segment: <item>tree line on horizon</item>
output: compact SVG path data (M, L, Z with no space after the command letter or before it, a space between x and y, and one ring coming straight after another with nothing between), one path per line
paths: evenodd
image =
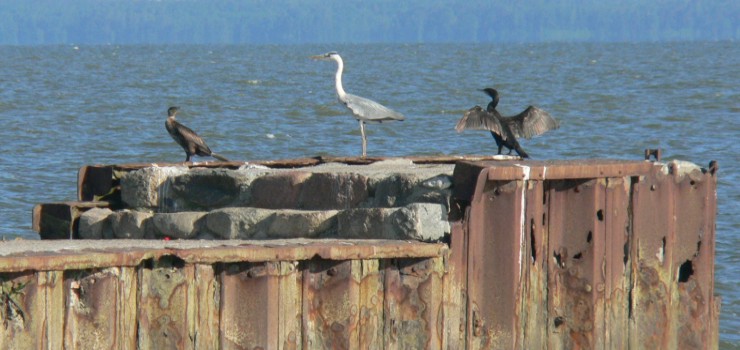
M0 45L86 44L131 44L188 43L227 44L353 43L504 42L589 41L605 42L707 40L735 40L740 38L740 2L733 0L700 1L684 0L671 0L648 2L633 0L598 2L583 0L564 0L555 2L543 0L528 0L517 2L498 0L376 0L288 0L276 1L254 0L91 0L0 0Z

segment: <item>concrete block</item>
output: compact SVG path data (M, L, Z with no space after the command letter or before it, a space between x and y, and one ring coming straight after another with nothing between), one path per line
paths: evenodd
M136 239L140 239L145 237L147 229L147 222L152 216L152 214L148 212L134 211L126 209L115 212L109 216L109 221L113 232L113 236L117 238Z
M368 205L374 207L396 207L406 205L406 200L413 192L413 190L419 181L413 174L393 174L374 179L371 183L373 186L374 200Z
M447 221L447 211L446 206L432 203L413 203L405 207L389 208L360 208L341 211L337 216L337 235L342 238L387 239L409 239L427 241L436 241L442 239L446 233L450 233L450 227Z
M328 236L336 227L336 219L337 211L333 210L319 211L285 210L280 210L273 213L268 232L268 238L295 238L299 237L306 238L313 238L323 234Z
M351 173L315 173L303 183L296 208L300 209L311 210L349 209L357 207L368 198L368 178L362 175Z
M81 239L99 239L112 237L113 235L108 218L113 212L113 211L107 208L93 208L82 213L79 219L78 233Z
M436 241L444 238L445 234L450 233L450 226L447 220L447 207L443 205L430 203L412 203L393 212L388 219L387 224L395 229L399 239L410 239L424 241Z
M251 206L260 208L271 209L297 208L297 204L304 182L311 177L311 173L303 171L291 171L291 172L268 174L255 179L251 184Z
M183 239L193 238L198 232L199 220L207 214L204 212L179 212L177 213L160 213L154 214L151 220L152 224L151 228L153 231L155 237L169 237Z
M160 211L174 211L170 208L172 205L167 200L170 188L170 179L175 176L187 173L188 167L149 167L127 173L121 179L121 194L123 202L130 208L139 209L156 209Z
M225 239L248 239L256 237L266 237L269 224L269 220L274 211L266 209L252 208L225 208L214 210L207 214L205 220L207 229L219 237Z
M341 238L386 239L396 239L396 232L392 228L385 225L387 218L391 214L398 209L392 208L356 208L340 211L337 216L337 236Z
M209 210L231 206L248 206L250 194L249 186L258 174L226 169L193 169L186 173L172 178L168 197L179 211L192 211Z

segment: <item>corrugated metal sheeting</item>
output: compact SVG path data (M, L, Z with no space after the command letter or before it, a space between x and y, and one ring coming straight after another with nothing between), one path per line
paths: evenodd
M476 185L460 186L457 199L470 203L469 214L463 219L467 228L468 349L512 348L531 349L679 349L716 348L718 344L718 318L720 299L713 295L716 200L716 162L707 170L682 162L667 163L594 161L590 162L463 163L455 170L461 174L478 174Z
M2 325L0 329L0 349L107 349L111 348L128 349L317 349L444 348L444 288L446 244L365 240L351 241L319 240L288 240L284 241L222 246L217 243L208 248L181 248L175 241L162 248L147 248L147 242L128 242L133 249L107 247L84 249L72 246L70 250L14 254L0 258L2 289Z

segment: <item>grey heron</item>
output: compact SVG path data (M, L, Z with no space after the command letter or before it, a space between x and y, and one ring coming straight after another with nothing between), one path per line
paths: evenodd
M516 138L521 137L528 139L559 127L559 122L552 117L546 112L534 106L527 107L523 112L511 117L504 117L496 110L499 100L499 92L491 87L481 90L490 96L492 100L484 111L479 105L468 110L458 122L455 128L458 133L465 129L486 130L490 131L498 147L498 155L504 146L509 149L509 155L513 149L523 158L529 158L528 154L521 148Z
M385 121L401 121L405 119L403 115L388 108L372 100L344 92L342 81L342 77L344 65L341 56L336 52L333 51L320 55L311 56L312 59L327 61L334 60L337 64L337 69L335 77L336 91L338 100L348 108L359 122L362 139L362 158L366 157L367 141L365 131L365 123L381 123Z
M176 115L179 111L179 107L174 106L167 109L168 116L164 125L171 136L186 152L186 162L190 161L193 155L202 156L211 156L222 161L229 161L228 159L212 152L203 139L196 134L193 130L180 123L176 119Z

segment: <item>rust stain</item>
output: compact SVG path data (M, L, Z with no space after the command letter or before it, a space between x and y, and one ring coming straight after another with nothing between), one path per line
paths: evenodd
M157 260L151 261L151 265L139 270L141 283L139 302L139 317L138 338L139 346L160 349L190 349L194 346L193 342L192 325L194 319L193 288L192 283L194 279L194 265L185 264L180 258L172 256L165 256Z
M221 315L220 330L221 348L228 349L278 348L278 343L277 331L279 323L278 304L280 300L276 296L279 290L279 263L267 262L265 263L241 263L225 265L221 273Z
M65 284L67 303L65 322L65 348L116 348L118 325L117 312L122 306L117 303L121 300L115 297L119 295L120 285L117 268L98 271L66 271L65 276Z
M385 265L385 262L374 260L361 260L359 293L360 297L359 303L360 307L359 322L358 328L359 332L358 347L361 349L377 349L383 347L384 315L384 280L385 272L381 265Z
M405 259L397 261L386 268L385 291L385 310L386 314L385 327L386 338L385 343L387 349L434 349L441 348L441 330L439 326L439 321L443 291L441 287L441 260L429 259Z
M471 206L469 224L468 261L468 322L468 349L513 348L516 338L519 313L517 303L520 299L520 277L523 254L521 250L524 204L524 182L503 180L490 181L490 174L488 169L481 172Z
M357 346L359 340L357 327L359 322L359 270L358 261L346 261L342 262L325 260L312 260L307 262L308 266L304 272L303 294L304 298L303 307L304 340L303 347L309 349L349 349Z

